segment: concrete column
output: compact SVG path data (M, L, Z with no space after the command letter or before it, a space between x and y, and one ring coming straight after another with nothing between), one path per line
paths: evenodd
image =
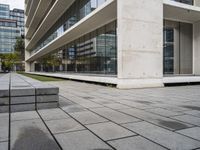
M43 67L44 67L42 63L41 65L41 70L39 71L43 72L44 71Z
M185 23L181 23L180 26L180 74L191 74L193 73L192 68L193 64L192 63L193 55L192 57L193 53L193 43L192 45L193 37L193 33L192 24Z
M33 72L35 71L35 64L36 63L32 62L30 64L30 71Z
M174 26L174 74L180 74L180 46L179 41L180 43L180 34L179 23L177 22L173 22L173 24L177 24Z
M63 67L61 63L59 66L59 71L63 71Z
M200 0L194 0L194 4L195 6L199 6L200 8Z
M194 23L193 28L193 73L196 75L200 75L200 21L196 23Z
M1 57L0 60L0 72L2 72L2 66Z
M30 72L31 70L30 62L25 61L25 72ZM30 57L30 52L26 50L25 51L25 60Z
M66 62L65 64L65 72L67 72L68 68L68 66Z
M117 8L118 14L117 13L118 25L117 33L118 35L118 88L132 88L155 87L159 87L163 86L162 78L163 76L163 2L160 0L117 0L118 4Z

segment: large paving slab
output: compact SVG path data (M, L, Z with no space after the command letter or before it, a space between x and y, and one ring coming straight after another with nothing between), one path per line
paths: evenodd
M9 97L9 84L2 84L1 82L0 91L0 97Z
M180 116L176 116L171 118L176 119L183 122L189 123L195 125L200 126L200 118L189 115L182 115Z
M65 112L69 113L82 112L88 110L86 108L77 104L73 104L75 105L70 105L62 107L62 108Z
M131 107L118 103L110 103L106 104L102 104L105 106L112 109L116 110L123 109L127 109L131 108Z
M137 123L132 123L124 125L124 126L133 131L163 146L172 150L186 150L198 148L200 147L200 142L189 138L179 134L172 132L169 131L160 127L156 126L146 122L141 122Z
M165 150L167 149L163 147L144 138L140 136L133 136L135 137L131 137L115 140L107 142L110 144L118 150Z
M11 122L11 149L14 150L49 150L51 149L56 150L60 150L59 146L57 144L54 140L49 132L41 120L37 119L33 120L31 120L15 121Z
M29 120L36 119L40 119L40 118L36 111L28 111L24 112L19 112L11 113L11 121L20 121Z
M136 118L129 115L124 114L120 112L110 109L106 108L98 108L94 109L90 109L94 112L112 121L120 124L124 123L133 122L137 122L142 120Z
M8 142L0 142L0 150L8 150Z
M179 133L187 136L195 139L200 141L200 127L193 127L195 128L190 128L182 130L177 131L177 133Z
M20 86L12 86L11 89L11 95L12 97L19 96L30 96L35 95L35 88L29 85L30 86L22 86L18 85Z
M59 149L58 142L63 150L108 150L112 149L121 150L138 150L143 149L154 150L162 150L166 149L179 150L195 150L200 149L199 129L200 107L200 85L192 86L172 87L160 88L140 89L120 90L115 88L91 84L69 81L64 81L60 82L48 82L54 87L60 87L60 108L34 111L30 111L11 113L11 145L14 150L44 150ZM0 113L0 150L2 146L7 149L8 142L9 118L8 114ZM11 86L28 85L22 81L27 79L29 83L39 86L41 82L25 77L21 78L11 75L18 82L11 81ZM37 107L44 108L50 108L55 105L53 97L41 99L41 103L47 101L52 104L39 103ZM7 86L6 75L0 81L4 87ZM9 108L3 104L0 110ZM8 97L4 96L1 100L5 102ZM23 105L22 108L26 109L29 105ZM36 96L43 96L44 92ZM15 109L19 107L17 102Z
M8 141L8 137L9 125L9 117L8 113L0 113L0 142L4 141Z
M1 107L3 105L9 105L9 97L0 97L0 103Z
M61 134L57 134L56 137L58 141L63 148L63 150L111 150L113 149L97 137L87 130L83 130L85 131L80 131L67 133Z
M38 81L15 73L9 73L0 78L0 112L8 112L8 105L11 105L11 112L15 112L28 111L39 109L53 108L57 108L58 107L59 95L58 97L59 92L59 88L49 84L41 82Z
M191 116L199 117L200 119L200 111L196 110L192 110L184 112L186 114L193 115Z
M111 122L107 122L105 123L101 123L89 125L87 125L87 129L88 128L93 132L104 140L106 141L115 139L122 138L130 136L136 135L136 134L118 125Z
M74 117L74 118L80 122L85 125L91 124L95 124L103 122L107 122L108 120L92 112L88 111L84 111L82 112L78 112L70 114Z
M159 126L161 126L168 129L173 130L178 130L187 128L192 126L192 125L185 123L175 120L155 114L147 112L147 111L136 109L123 109L125 110L120 110L120 111L133 116L139 118L140 118L148 122L150 122Z
M68 115L63 111L60 109L56 108L54 109L49 109L39 110L39 113L43 119L43 120L48 121L49 120L53 120L66 119L70 117L69 115Z
M30 96L25 96L15 97L11 97L11 105L18 104L26 104L35 103L35 96L34 96L28 95Z
M31 104L22 104L18 105L20 104L16 105L12 105L10 106L11 110L11 112L20 112L27 111L31 111L35 110L35 104L33 103L29 103Z
M67 132L69 132L81 130L86 129L83 126L73 119L72 118L69 118L65 119L53 120L45 121L48 127L54 135L55 134Z
M161 108L155 108L151 109L148 109L147 111L152 113L166 117L170 117L180 115L184 114L181 112L176 112L171 110L171 111Z

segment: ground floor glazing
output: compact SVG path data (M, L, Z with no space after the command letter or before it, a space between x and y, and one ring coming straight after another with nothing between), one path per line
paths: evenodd
M34 62L34 71L39 72L66 72L77 73L98 74L117 75L117 23L118 22L114 21L92 32L85 35L74 41L59 48L52 53L41 58ZM178 22L174 21L164 20L163 37L163 75L184 75L193 74L193 25L188 23Z

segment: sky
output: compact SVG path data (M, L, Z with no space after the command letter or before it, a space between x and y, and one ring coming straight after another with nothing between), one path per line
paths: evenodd
M10 6L11 11L13 8L24 9L24 0L0 0L0 3L5 4L9 4Z

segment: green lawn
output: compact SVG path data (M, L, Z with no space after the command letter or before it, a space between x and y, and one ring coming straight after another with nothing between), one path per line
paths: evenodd
M29 74L22 72L17 72L20 74L34 79L45 82L52 81L64 81L64 79L55 78L51 77L42 76L38 75Z

